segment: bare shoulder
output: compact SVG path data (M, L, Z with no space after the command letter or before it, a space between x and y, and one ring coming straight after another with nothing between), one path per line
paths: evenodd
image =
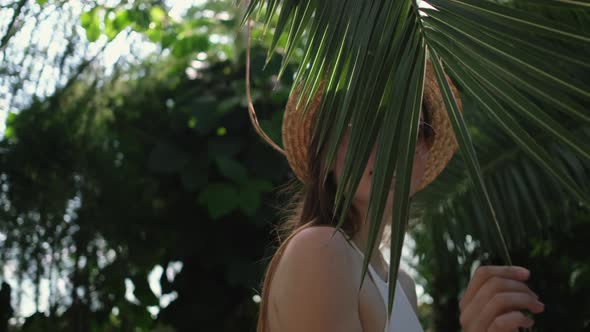
M353 258L349 245L343 235L331 227L310 227L300 231L292 237L286 247L275 272L270 292L271 301L276 309L275 326L280 326L280 331L325 331L329 330L348 331L362 331L358 314L358 285L361 280L356 280L353 268Z
M400 268L398 271L398 280L408 299L410 303L413 307L415 312L417 310L417 302L416 285L414 280L407 272Z
M308 227L298 232L290 241L285 250L283 260L287 256L297 257L301 255L305 255L310 254L318 259L326 258L326 255L336 255L341 258L351 255L349 245L343 235L333 227L321 226L315 226L313 227Z
M352 267L351 263L352 259L351 251L348 243L342 234L331 227L309 227L300 231L291 238L285 249L277 270L277 278L279 273L284 272L284 279L298 279L303 280L307 278L312 278L316 279L325 278L330 278L333 276L340 276L339 280L343 282L348 282L348 276L351 275ZM343 275L347 277L342 278Z

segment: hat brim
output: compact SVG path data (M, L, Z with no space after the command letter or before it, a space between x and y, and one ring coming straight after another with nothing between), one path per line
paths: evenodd
M426 67L424 86L423 106L429 112L430 124L435 134L430 150L423 177L418 190L422 190L436 178L444 169L458 148L458 144L449 118L446 109L441 91L437 82L432 63L428 59ZM309 182L308 161L308 150L313 132L313 124L315 120L317 111L320 107L324 91L322 87L310 102L307 112L303 113L302 107L297 105L303 84L299 84L289 98L285 111L282 127L282 136L285 154L290 166L298 179L304 183ZM460 111L462 111L462 103L457 88L447 75L447 78Z

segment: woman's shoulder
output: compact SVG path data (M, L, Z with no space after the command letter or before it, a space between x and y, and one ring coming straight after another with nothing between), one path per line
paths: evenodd
M350 246L342 232L331 226L309 226L296 232L290 240L285 249L285 256L289 252L296 255L300 254L304 254L311 251L315 254L319 254L316 250L324 249L329 254L330 252L334 253L338 252L349 255L350 251Z
M312 226L300 230L292 236L286 246L282 255L280 264L292 274L313 272L328 275L342 273L350 273L352 259L351 248L343 234L333 227L327 226Z
M290 238L281 257L274 275L270 294L284 325L295 324L300 324L297 319L304 316L313 321L314 326L328 327L332 324L339 326L343 323L337 321L344 311L357 321L347 321L348 326L358 324L357 312L358 308L357 294L353 290L358 288L359 279L355 278L353 258L349 245L343 235L332 227L325 227L313 226L300 230ZM297 312L299 317L293 317L293 312Z

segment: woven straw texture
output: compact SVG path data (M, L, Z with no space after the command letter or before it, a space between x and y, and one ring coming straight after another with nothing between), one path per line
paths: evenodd
M424 106L428 111L430 116L430 123L435 133L424 175L418 190L422 190L436 178L444 169L457 149L458 144L453 132L452 126L447 114L442 94L437 83L432 63L427 61L423 102ZM285 111L282 128L282 136L285 153L291 168L300 181L307 183L308 179L307 160L308 148L310 144L316 112L321 104L324 89L322 84L311 102L307 112L303 113L303 104L298 108L296 104L302 89L302 84L299 84L289 98ZM460 111L462 111L462 103L457 89L448 76L447 80L451 87Z

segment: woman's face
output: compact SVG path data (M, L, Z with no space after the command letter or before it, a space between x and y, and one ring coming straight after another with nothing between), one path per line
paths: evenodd
M429 155L429 145L424 137L423 133L421 133L416 144L411 182L410 197L415 194L422 180ZM358 208L362 207L366 208L368 204L374 169L374 164L376 153L376 146L372 151L361 179L352 203ZM348 130L343 138L337 154L333 168L336 183L340 183L340 178L342 174L347 149L350 137L350 131ZM391 209L391 200L395 185L395 176L390 186L388 202L388 209Z

